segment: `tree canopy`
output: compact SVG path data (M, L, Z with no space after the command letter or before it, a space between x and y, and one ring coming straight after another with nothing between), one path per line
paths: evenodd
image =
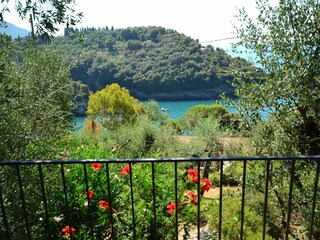
M129 91L125 88L121 87L117 84L112 84L107 86L102 90L90 95L88 107L87 114L95 118L99 116L104 119L104 124L109 128L115 128L124 123L133 121L137 114L142 111L143 105L136 99L129 95Z
M205 119L209 118L216 122L220 124L220 126L237 128L238 121L238 117L236 114L228 112L228 110L223 106L219 104L215 104L209 105L200 104L192 107L187 111L185 116L182 116L179 120L179 122L184 129L188 131L192 131L198 124L200 122Z
M270 118L276 119L266 128L269 132L276 129L283 135L282 144L286 145L289 153L310 154L320 154L320 60L320 33L319 29L320 17L320 2L312 0L284 0L273 6L266 0L257 0L257 7L260 13L257 19L250 19L245 10L241 10L238 17L242 25L237 30L241 40L239 45L245 46L256 54L261 70L263 81L250 77L254 74L250 69L238 73L239 78L235 86L237 90L236 94L239 98L237 104L243 115L252 121L263 111L268 111Z
M18 0L14 1L6 0L1 0L0 11L0 25L4 23L5 20L3 15L6 12L16 11L22 19L28 19L31 25L32 33L34 36L36 32L36 34L48 37L58 31L57 25L64 24L67 28L74 25L82 18L82 13L76 13L74 10L74 0L61 0L57 1L43 0L30 0L26 1Z
M18 64L11 61L8 57L13 53L7 38L0 36L0 41L2 48L0 52L0 156L0 160L23 159L37 159L54 152L53 148L55 143L71 129L72 123L71 124L72 116L71 111L72 107L71 96L72 88L71 84L72 82L67 67L61 56L56 51L40 51L35 48L29 49L24 55L23 61Z

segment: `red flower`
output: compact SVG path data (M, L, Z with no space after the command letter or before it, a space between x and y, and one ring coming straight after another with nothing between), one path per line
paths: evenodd
M98 163L93 163L91 166L91 168L95 169L94 170L94 172L99 171L101 170L102 166L102 164Z
M64 226L66 227L62 229L62 232L64 232L65 236L69 237L70 236L70 232L72 236L75 235L75 229L73 228L72 227L70 231L70 226Z
M208 178L204 178L199 181L204 183L205 184L201 186L202 191L209 191L211 187L211 183L209 179Z
M190 168L189 170L188 168L188 178L190 179L195 183L199 182L198 181L198 170Z
M107 201L103 200L100 200L99 203L99 207L104 209L105 210L109 209L109 205Z
M130 166L128 163L123 169L121 173L122 176L124 176L130 172Z
M84 193L89 199L92 199L94 195L94 192L89 189L89 190Z
M190 202L191 203L195 205L196 207L198 204L195 199L191 199Z
M196 195L192 192L188 192L189 197L191 198L190 203L194 204L196 207L198 204L196 201Z
M168 210L166 211L170 214L172 214L172 213L176 208L176 204L173 202L170 203L166 206Z

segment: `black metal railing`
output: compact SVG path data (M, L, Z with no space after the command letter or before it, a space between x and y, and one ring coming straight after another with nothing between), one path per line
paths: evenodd
M166 209L159 210L159 185L157 178L161 172L156 166L167 164L172 164L172 179L174 191L173 198L177 207L181 196L179 185L180 177L180 166L191 163L198 173L203 172L204 163L213 162L219 165L217 171L219 178L218 188L219 192L219 202L218 227L212 230L216 234L214 239L229 239L223 236L223 205L225 174L226 167L233 163L242 163L242 174L238 184L241 195L240 227L238 239L245 239L245 231L247 191L251 191L252 187L263 194L262 232L257 239L265 239L268 232L268 212L271 190L274 178L286 178L288 183L283 189L287 191L284 195L287 199L281 199L285 204L286 209L281 209L283 213L281 220L283 229L283 239L291 239L291 231L292 213L297 211L295 206L299 205L299 211L308 213L309 219L304 219L304 231L309 239L318 239L315 230L319 231L319 187L320 156L296 156L276 157L233 157L199 158L153 159L64 160L24 161L0 162L0 204L1 208L0 223L0 239L54 239L59 234L71 239L179 239L180 214L176 207L172 221L174 225L174 233L172 238L167 238L158 228L161 215ZM151 166L150 201L150 210L144 210L143 216L138 218L136 210L139 199L135 199L135 168L136 164L147 164ZM116 175L110 176L111 169L124 164L129 165L127 174L129 183L128 194L131 210L126 219L120 219L125 213L117 212L115 201L120 201L112 196L117 192L116 185L121 183ZM102 164L104 171L100 182L96 180L95 184L100 184L105 189L103 195L106 199L108 212L100 212L98 218L94 213L93 199L89 197L90 186L92 186L93 177L88 172L88 166L94 163ZM76 194L76 189L85 190L88 208L81 219L87 229L87 236L83 233L74 236L72 230L76 223L74 203L82 201L83 197ZM204 216L201 212L201 200L203 193L199 176L196 182L197 186L196 225L197 239L201 239L201 220ZM295 202L294 197L298 189L305 192L299 181L302 177L311 174L308 187L312 186L302 202ZM69 228L62 233L54 228L59 224L59 217L53 222L54 209L60 208L63 213L65 223ZM151 211L151 217L147 227L149 233L143 238L137 226ZM253 182L250 174L258 163L263 170L259 175L264 181ZM77 176L80 181L68 178L68 169L78 166ZM101 217L108 218L107 226L102 227L94 221L101 221ZM130 227L124 227L116 232L118 217L123 227L130 221ZM285 168L288 173L287 177L282 171ZM55 197L56 191L63 193ZM280 166L276 171L275 162ZM120 238L121 234L128 237ZM131 234L125 235L127 230ZM100 233L101 229L106 233Z

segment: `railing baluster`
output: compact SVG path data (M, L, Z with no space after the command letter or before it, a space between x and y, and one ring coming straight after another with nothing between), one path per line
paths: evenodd
M269 186L270 172L270 166L271 160L269 159L267 160L266 171L266 176L265 191L264 204L263 221L263 230L262 239L265 240L266 230L267 221L266 216L267 218L268 201Z
M30 228L28 220L26 206L24 193L23 189L21 176L20 171L19 165L16 165L16 169L17 173L18 181L20 192L21 199L23 211L25 223L26 228L27 232L28 239L30 240L32 239L31 235Z
M220 178L219 195L219 240L223 239L222 238L222 199L223 193L222 195L223 188L222 184L223 178L223 162L224 161L220 160Z
M131 198L131 202L132 212L132 216L133 232L133 236L135 240L136 238L136 231L135 227L136 227L135 221L134 206L134 198L133 189L132 172L132 163L129 163L130 171L129 170L130 174L130 182Z
M289 197L288 202L288 207L286 227L286 240L290 239L289 238L290 227L290 223L292 207L292 195L294 179L295 172L295 160L291 160L291 164L290 179Z
M247 164L247 160L244 160L243 165L243 176L242 191L242 195L241 212L241 220L240 235L240 239L242 240L243 238L243 232L244 220L244 216L245 200L245 195L246 179L246 172Z
M317 162L316 174L314 183L314 191L312 205L311 217L310 224L309 235L309 239L312 240L313 236L313 231L314 221L316 205L318 189L319 176L320 168L320 161L319 159L315 162Z
M197 164L198 173L197 188L197 197L198 195L197 200L198 204L197 209L197 217L198 215L197 224L197 239L200 240L200 234L201 236L200 227L200 194L201 196L200 187L200 161L198 161Z
M178 239L178 184L177 167L177 162L175 162L174 167L175 183L175 202L176 206L175 215L175 227L176 239Z
M112 211L113 213L112 202L111 189L110 180L109 169L109 165L110 164L106 163L106 172L107 178L108 194L108 200L110 212L109 217L110 217L111 231L111 239L115 239L114 233L113 218Z
M63 183L63 187L65 199L66 210L67 212L66 211L67 218L67 222L70 229L70 235L71 239L73 240L73 235L71 233L72 233L71 229L72 229L71 219L69 206L67 194L67 189L65 175L64 169L64 165L62 163L60 164L61 170L61 174Z
M0 202L3 218L4 223L6 231L6 239L8 240L12 239L10 237L9 227L7 218L3 199L2 187L2 183L0 183Z
M154 162L151 163L152 169L152 187L153 203L153 209L154 215L153 217L154 231L152 234L154 234L154 239L157 239L157 229L156 212L156 194L155 177L155 173Z
M93 234L94 230L93 227L92 216L91 205L91 201L89 195L89 191L88 178L86 164L83 164L84 172L85 182L87 195L88 205L89 222L90 225L89 230L90 235L91 239L94 239Z
M178 174L178 162L183 162L196 161L198 172L197 192L198 196L197 217L197 239L201 239L201 221L202 217L201 212L201 184L200 173L202 161L219 161L220 178L219 193L219 211L217 232L218 238L221 240L223 236L222 227L224 226L223 217L223 191L224 161L243 161L243 174L241 205L241 217L239 238L244 239L246 234L245 229L246 218L245 210L247 206L246 202L247 198L246 193L248 185L246 182L247 176L248 161L261 160L266 161L265 187L263 217L263 229L262 238L263 240L267 237L268 208L270 192L270 188L272 171L272 161L277 160L284 162L288 162L290 174L287 211L285 218L286 222L284 238L289 239L291 232L290 224L294 210L294 198L295 184L297 173L295 173L296 164L295 160L312 159L316 161L316 175L312 176L314 183L312 198L312 209L310 209L310 222L307 230L309 239L314 238L313 233L316 220L316 211L318 206L319 184L320 160L320 156L307 156L275 157L247 157L227 158L223 157L219 158L179 159L140 159L145 163L151 163L152 187L153 215L149 220L150 230L151 237L155 239L159 237L159 229L157 229L157 216L159 219L159 209L157 209L157 204L155 172L156 162L163 162L174 163L174 197L176 207L174 216L171 215L174 222L175 239L178 239L179 231L179 206L179 197L183 190L178 188L179 184L178 179L182 176ZM62 161L56 161L32 161L10 162L0 162L0 166L13 166L17 176L16 188L19 192L17 204L22 208L21 210L22 229L17 229L27 239L33 239L33 226L31 220L31 209L29 209L29 197L27 190L27 185L24 181L29 168L26 170L20 166L30 166L35 167L37 164L39 177L35 173L36 180L41 187L43 206L39 217L45 217L44 222L37 223L42 230L45 226L45 234L40 233L47 239L52 238L59 229L53 229L50 219L50 199L46 194L49 189L49 185L47 186L46 172L43 165L60 165L61 175L63 187L62 210L65 217L66 225L72 228L72 224L77 224L73 219L74 215L72 211L72 207L74 203L70 201L71 192L67 176L65 171L67 164L72 164L83 165L84 171L84 177L79 181L85 181L85 186L88 193L91 179L88 173L88 164L94 162L91 160L84 160L80 162L76 160ZM141 160L133 159L117 160L98 160L106 165L106 169L108 189L108 195L110 214L110 223L104 233L111 239L116 239L117 231L114 224L115 220L113 213L114 206L112 204L112 199L110 181L109 164L115 164L127 162L129 164L132 223L129 223L132 231L132 239L137 239L140 235L137 222L137 215L135 212L137 197L134 193L135 186L133 182L134 176L132 170L133 163ZM11 219L7 207L7 202L13 201L7 194L3 178L0 182L0 200L2 232L2 238L7 239L14 238L15 233L10 230ZM87 238L94 239L93 206L88 198L89 209L85 213L85 219L89 212L88 218L89 230ZM79 226L75 225L76 231L80 231ZM70 234L70 239L76 238Z
M44 229L44 233L48 232L48 236L50 240L51 238L51 230L49 222L49 216L48 211L47 198L45 188L44 181L43 170L42 172L42 167L39 163L38 168L39 173L41 188L43 201L45 212L46 223Z

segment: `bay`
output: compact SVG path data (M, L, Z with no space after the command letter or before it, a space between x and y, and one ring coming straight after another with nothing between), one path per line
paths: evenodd
M158 101L158 106L159 104L160 109L165 109L170 119L178 120L180 117L184 116L189 109L194 106L203 104L206 105L219 104L225 106L229 112L234 112L235 110L234 109L227 106L226 105L224 101L212 100L198 100L194 101Z
M226 107L229 112L235 112L235 109L228 106L227 106L225 102L220 100L196 100L192 101L158 101L159 108L166 112L167 113L169 118L172 119L177 120L181 117L184 116L189 109L194 106L202 104L206 105L217 104L215 103L220 104ZM86 117L76 117L74 121L76 128L76 129L80 129L83 127L84 123ZM143 100L142 103L146 103Z

